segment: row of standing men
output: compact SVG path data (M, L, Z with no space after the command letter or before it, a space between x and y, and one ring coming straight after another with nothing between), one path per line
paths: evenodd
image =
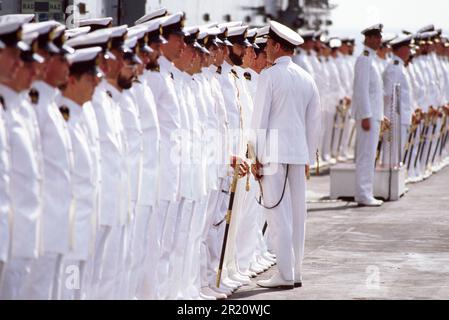
M426 26L413 33L405 30L401 35L383 33L383 25L379 24L363 30L364 38L379 37L374 46L365 44L360 57L353 56L355 39L323 36L321 32L305 32L301 34L305 41L294 60L313 76L319 88L323 107L324 130L322 134L321 147L322 163L331 165L355 157L360 169L360 176L375 167L387 168L391 165L397 167L402 163L407 169L407 182L420 182L447 164L447 157L449 82L449 38L433 25ZM359 123L363 118L372 116L379 124L378 132L373 134L366 140L355 138ZM359 189L356 199L362 204L371 202L372 190L368 190L362 185L372 186L373 177L367 182L358 181ZM391 108L396 98L397 94L400 105L395 119L391 119ZM369 150L360 150L361 157L357 158L355 149L357 139L360 145L368 146ZM390 147L394 155L390 159ZM395 132L390 138L390 130ZM389 139L395 142L390 146ZM399 84L397 93L394 88ZM367 160L363 155L369 155Z
M232 176L235 169L244 176L249 168L235 164L246 155L251 117L259 73L269 66L264 49L270 27L251 29L239 22L184 28L184 13L169 14L165 8L144 15L133 27L124 26L112 27L112 18L79 20L79 28L69 29L54 21L34 23L34 15L3 16L0 20L0 57L2 66L0 82L1 109L0 260L0 299L223 299L275 263L275 255L269 252L270 232L264 238L262 230L265 220L255 200L257 184L250 175L240 180L235 198L238 214L233 217L220 286L215 283Z

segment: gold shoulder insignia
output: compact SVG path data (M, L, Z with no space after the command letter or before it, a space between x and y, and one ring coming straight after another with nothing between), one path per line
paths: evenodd
M247 72L245 72L244 75L245 79L249 81L251 81L252 78L251 73Z
M239 77L237 73L234 69L231 69L231 72L234 76L235 77L238 79L239 79Z
M6 110L6 106L5 105L3 96L0 95L0 106L4 109L2 110Z
M68 122L70 118L70 111L68 107L64 105L60 107L59 108L59 109L65 121Z
M38 104L39 100L39 93L36 89L32 88L29 92L29 96L32 103L34 104Z
M369 56L370 55L369 51L366 50L363 52L364 56Z

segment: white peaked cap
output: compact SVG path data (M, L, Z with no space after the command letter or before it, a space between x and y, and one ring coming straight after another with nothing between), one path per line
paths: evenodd
M137 25L153 20L153 19L165 16L169 13L168 12L166 8L160 8L145 15L140 18L136 21L135 20L135 25Z
M71 29L69 29L65 30L65 35L68 39L77 37L83 35L84 35L90 32L91 28L90 26L84 26L86 27L82 27Z
M94 32L96 33L91 33L67 40L66 44L73 47L83 46L87 46L91 45L100 44L106 43L109 39L109 35L105 33L100 33Z
M304 43L304 41L302 37L296 32L286 26L275 21L270 21L270 30L273 32L279 37L294 46L298 46Z
M74 51L74 53L67 56L67 60L68 60L70 64L85 62L90 61L96 59L100 52L102 52L102 48L100 47L91 47L89 48L79 49Z
M95 25L99 25L106 26L113 21L113 18L111 17L107 17L105 18L101 18L83 19L79 20L79 25L80 27L84 26Z
M19 21L23 24L26 23L30 23L35 17L35 15L33 14L8 14L0 17L0 21Z
M266 27L259 28L257 31L257 37L262 37L268 35L270 28L270 26L264 26Z

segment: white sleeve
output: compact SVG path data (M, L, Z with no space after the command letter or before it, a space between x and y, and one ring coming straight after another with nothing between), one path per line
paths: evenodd
M265 152L265 145L267 136L267 132L272 103L272 80L270 76L270 72L266 71L262 72L259 79L256 96L255 103L256 108L253 113L251 127L254 131L251 136L250 139L255 149L256 154L258 159L262 159Z
M315 82L312 82L312 88L313 92L311 100L307 106L306 115L306 137L308 146L309 156L309 164L314 165L316 157L316 152L319 148L319 143L321 131L321 105L319 93Z
M365 119L373 117L369 95L369 88L370 78L371 64L372 62L370 58L360 57L356 63L355 69L354 82L354 98L353 96L354 103L357 107L357 111L356 109L355 112L359 119Z

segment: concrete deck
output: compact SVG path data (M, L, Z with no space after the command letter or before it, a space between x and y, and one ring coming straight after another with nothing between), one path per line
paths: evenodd
M270 300L347 299L363 300L370 299L449 299L449 167L425 181L418 184L408 185L409 191L404 198L397 202L386 203L382 208L358 208L355 203L323 200L329 193L329 176L314 177L309 185L309 215L307 224L306 247L303 276L303 288L288 291L270 290L259 288L255 285L255 280L269 278L276 268L273 268L253 281L252 286L241 288L230 299Z

